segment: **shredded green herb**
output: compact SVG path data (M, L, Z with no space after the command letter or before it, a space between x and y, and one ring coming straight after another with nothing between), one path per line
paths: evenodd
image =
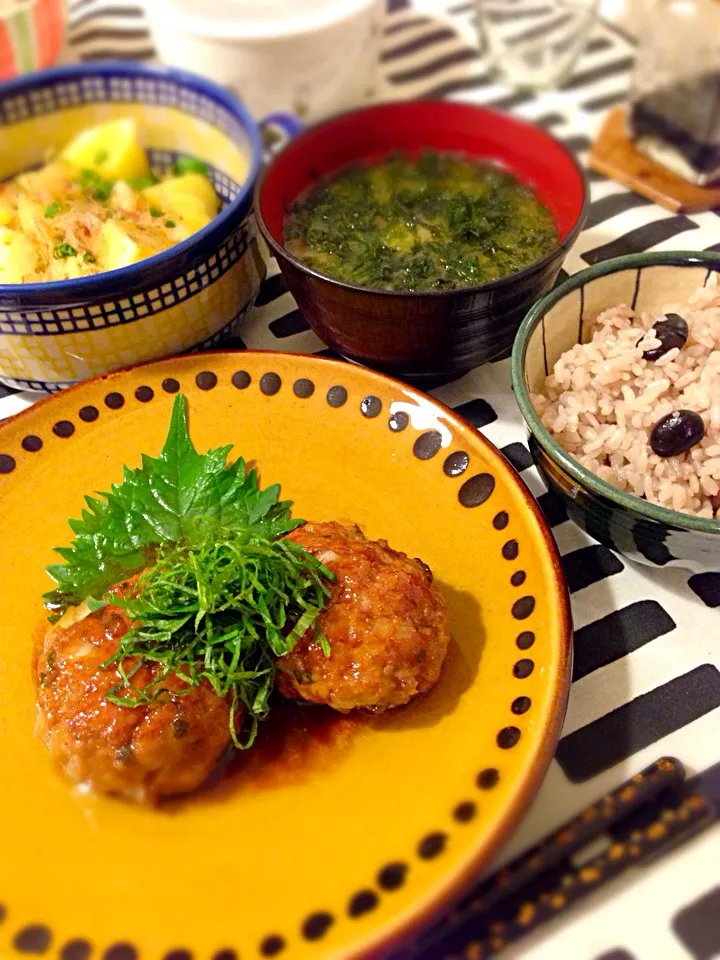
M163 216L163 211L157 207L151 206L149 209L151 216L156 218Z
M164 223L165 227L169 228L173 228L177 225L176 224L174 220L170 218L167 218Z
M46 218L51 219L58 215L63 209L63 202L57 198L45 207L44 215Z
M83 262L90 264L96 263L97 259L95 255L88 251L83 254Z
M53 250L53 257L56 259L64 259L78 254L76 250L71 244L64 242L55 246Z
M277 657L287 654L306 631L313 628L327 656L331 652L326 639L316 627L316 621L326 604L334 576L325 566L284 535L304 521L290 518L290 501L278 501L278 484L260 490L255 469L247 472L243 458L227 463L230 445L199 454L189 437L186 398L180 393L175 400L167 438L158 459L143 455L140 468L124 467L122 483L112 485L110 491L88 498L81 518L69 522L75 536L70 547L57 549L64 562L47 568L58 587L44 596L53 620L69 606L86 600L93 611L108 603L108 587L143 569L132 595L111 600L125 609L134 626L121 640L118 651L107 665L115 665L122 679L108 698L127 707L153 702L163 695L163 682L172 673L186 680L189 690L206 679L220 696L231 698L231 734L237 746L248 747L254 739L258 721L267 714ZM125 668L129 657L158 665L154 679L142 689L133 684L134 668ZM243 704L250 720L242 743L236 733L236 715Z
M322 612L330 592L331 572L297 544L289 540L247 539L245 534L220 529L194 543L161 548L152 567L139 578L136 595L114 602L125 608L129 618L138 625L122 637L117 653L107 665L116 665L122 679L107 696L118 705L137 706L154 702L162 695L166 677L173 673L186 680L189 690L206 679L220 697L230 697L231 709L230 727L235 745L244 749L253 743L259 721L268 714L277 658L289 652ZM133 670L125 670L129 657L159 665L153 680L141 689L133 683ZM238 708L243 703L250 721L243 742L236 734Z
M209 168L206 163L194 157L188 156L183 156L178 158L173 167L173 173L177 176L189 173L198 173L204 175L208 174Z

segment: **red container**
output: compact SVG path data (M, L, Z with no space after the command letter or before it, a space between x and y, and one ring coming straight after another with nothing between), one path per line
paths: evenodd
M16 76L52 66L59 57L65 37L67 10L67 0L22 0L0 15L0 80L10 79Z
M329 346L343 356L426 387L461 376L475 366L508 354L517 329L531 303L552 287L567 250L582 227L586 216L587 190L584 174L571 153L558 141L539 128L490 109L451 102L415 101L385 104L340 115L302 133L273 159L256 187L255 206L259 227L278 261L289 288L311 327ZM500 164L535 189L539 198L554 214L560 239L556 248L531 266L502 279L474 287L451 291L414 293L381 291L358 287L326 277L301 263L284 249L282 239L283 220L292 202L318 179L359 160L376 160L395 150L414 152L424 148L463 154Z

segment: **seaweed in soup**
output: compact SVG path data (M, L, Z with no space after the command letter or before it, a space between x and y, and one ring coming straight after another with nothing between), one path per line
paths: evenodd
M528 185L522 184L510 173L490 163L456 155L427 150L415 157L396 153L375 164L352 164L330 178L319 181L294 203L283 227L286 250L310 267L333 278L366 288L412 292L452 290L487 283L527 267L552 250L559 240L554 218Z

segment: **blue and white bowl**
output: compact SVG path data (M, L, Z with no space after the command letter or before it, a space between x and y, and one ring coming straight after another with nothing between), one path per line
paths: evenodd
M220 343L252 306L266 267L257 244L251 209L253 187L261 162L261 140L258 125L236 99L213 83L184 71L109 62L58 68L16 79L0 85L0 181L43 163L48 151L61 147L83 128L122 117L134 118L156 174L169 169L180 154L190 154L208 163L213 184L222 201L222 210L207 226L173 248L127 267L80 279L20 285L0 284L0 382L12 387L52 391L110 370Z

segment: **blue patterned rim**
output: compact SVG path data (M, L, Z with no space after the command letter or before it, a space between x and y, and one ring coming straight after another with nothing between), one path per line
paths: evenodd
M228 113L239 125L247 137L250 150L248 173L236 196L211 222L192 236L163 252L127 267L77 279L26 284L6 284L0 286L0 308L11 310L39 308L89 300L121 298L154 285L163 283L168 276L188 269L218 247L244 220L251 208L253 187L260 168L262 149L258 126L247 109L234 97L216 84L192 73L174 68L147 66L119 61L105 61L101 64L86 64L55 68L26 75L0 84L0 131L5 104L10 98L53 87L61 83L93 78L120 78L158 82L164 80L206 98ZM126 102L142 102L130 97Z
M222 344L235 335L235 329L247 315L255 303L256 295L253 295L240 309L236 315L227 324L207 338L182 352L190 354L212 350ZM30 380L0 376L0 384L18 391L42 391L48 393L58 392L82 382L82 380L54 381ZM233 349L246 349L242 341L236 338L242 345Z
M626 255L601 262L572 275L533 305L521 325L515 339L512 354L512 388L522 415L532 435L551 460L560 466L578 485L596 496L602 497L631 512L651 520L676 528L720 535L720 521L688 514L650 503L642 498L618 489L584 467L557 442L540 420L531 401L525 378L525 360L530 336L551 308L573 291L584 287L586 283L598 277L627 270L640 270L651 266L705 267L710 271L720 272L720 255L716 253L687 251L669 252L656 251Z

